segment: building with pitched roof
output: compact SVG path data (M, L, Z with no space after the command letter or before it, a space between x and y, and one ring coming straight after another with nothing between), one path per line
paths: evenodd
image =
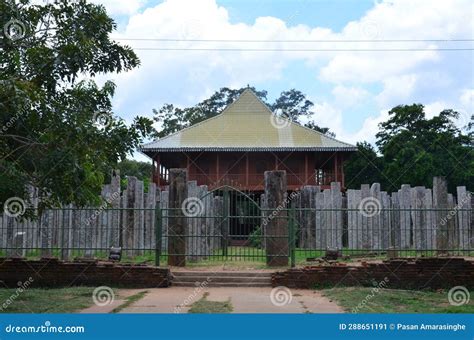
M246 89L238 98L218 115L142 146L139 150L153 160L153 180L160 188L168 185L168 173L170 168L188 168L188 180L196 180L198 185L206 185L211 189L224 185L230 185L249 191L262 191L264 187L264 172L268 170L286 170L288 190L294 190L306 185L318 185L326 189L331 182L338 181L344 188L344 177L343 164L350 154L358 149L354 146L280 117L276 116L250 89Z

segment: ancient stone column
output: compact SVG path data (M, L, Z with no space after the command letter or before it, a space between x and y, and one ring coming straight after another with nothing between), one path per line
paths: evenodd
M269 218L267 222L266 229L267 245L266 249L267 261L267 266L287 266L289 254L288 239L288 220L286 210L286 194L287 188L286 171L267 171L264 173L265 183L265 192L267 200L267 206L269 210Z
M169 208L172 209L169 213L169 223L168 228L169 232L168 241L168 254L169 252L168 263L171 266L186 266L186 234L187 224L186 226L187 219L184 214L183 207L183 203L187 197L187 171L184 169L170 169L169 202Z
M447 182L445 177L433 177L433 205L436 210L437 246L439 253L446 253L448 246L448 203Z
M469 250L470 244L470 231L471 207L471 195L466 190L466 186L458 186L457 189L458 213L457 211L458 219L458 224L457 224L459 239L459 246L460 250Z

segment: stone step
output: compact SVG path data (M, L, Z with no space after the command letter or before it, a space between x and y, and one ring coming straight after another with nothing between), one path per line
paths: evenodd
M271 284L271 277L242 277L224 276L220 277L194 276L178 276L173 279L173 282L187 282L194 283L198 282L221 283L230 283L228 282L243 283L251 282L260 283L264 283Z
M271 283L246 282L214 282L210 282L210 283L205 286L208 287L271 287ZM194 283L188 282L179 282L173 281L172 286L181 287L197 287Z
M271 278L272 272L255 272L233 271L207 272L199 271L172 271L172 275L176 277L188 277L192 276L208 278L206 277L247 277L245 278L262 277Z

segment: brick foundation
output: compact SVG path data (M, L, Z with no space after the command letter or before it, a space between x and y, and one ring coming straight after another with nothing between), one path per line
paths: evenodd
M429 289L448 288L460 285L474 290L474 261L461 258L427 258L425 259L401 259L386 261L380 263L344 264L308 267L277 272L272 275L272 286L284 286L292 288L304 288L348 286L373 286L388 278L386 288L416 289L431 288Z
M18 282L26 282L31 276L32 280L31 287L59 287L78 286L82 285L87 286L98 286L103 285L115 287L138 288L150 288L167 287L170 285L171 277L169 269L145 265L132 265L95 261L97 260L74 262L65 262L54 258L50 259L33 260L17 259L4 259L0 258L0 282L0 287L18 288Z

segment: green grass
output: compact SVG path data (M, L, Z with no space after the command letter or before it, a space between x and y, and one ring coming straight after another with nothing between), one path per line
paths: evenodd
M222 249L215 249L212 254L205 259L201 259L197 261L187 261L187 266L192 267L215 266L246 267L251 267L257 269L262 269L267 268L266 263L266 253L264 249L253 247L232 246L227 248L227 255L224 257ZM325 254L325 250L313 250L300 248L296 248L295 253L295 262L296 266L314 265L315 262L306 260L309 258L322 258ZM141 255L133 256L124 251L122 258L121 263L143 264L155 265L155 251L146 251ZM435 252L426 251L420 252L409 250L404 250L399 252L400 257L405 257L436 256ZM351 257L344 259L338 259L342 262L353 262L365 258L362 256L356 256L358 253L346 248L342 249L343 255L348 255ZM26 253L27 259L37 259L41 257L40 250L31 250ZM92 258L108 260L108 252L104 251L95 251ZM85 251L73 251L71 259L85 257ZM381 254L374 256L364 257L371 260L386 260L386 254ZM166 266L168 258L166 253L163 252L160 257L160 266ZM60 249L51 249L51 255L60 259ZM0 257L6 255L5 252L0 251Z
M77 311L88 307L93 304L92 295L95 287L74 287L70 288L48 289L30 288L18 293L16 289L0 289L0 306L4 309L0 309L0 313L68 313ZM12 301L5 309L3 304L8 301Z
M139 293L130 296L125 299L126 300L124 303L117 307L113 309L111 313L118 313L124 309L128 307L135 302L140 300L149 292L147 291L143 291L141 292L137 292Z
M210 301L206 299L210 293L206 292L201 299L192 304L188 312L189 313L211 314L216 313L228 313L232 312L233 308L231 304L230 300L224 302L218 301Z
M435 291L425 291L386 289L382 289L377 293L373 293L372 288L358 287L345 287L343 288L335 288L322 290L323 295L336 302L348 312L367 313L474 313L474 291L470 292L471 299L469 303L459 306L451 306L448 300L448 291L443 290ZM362 301L366 301L365 305Z

